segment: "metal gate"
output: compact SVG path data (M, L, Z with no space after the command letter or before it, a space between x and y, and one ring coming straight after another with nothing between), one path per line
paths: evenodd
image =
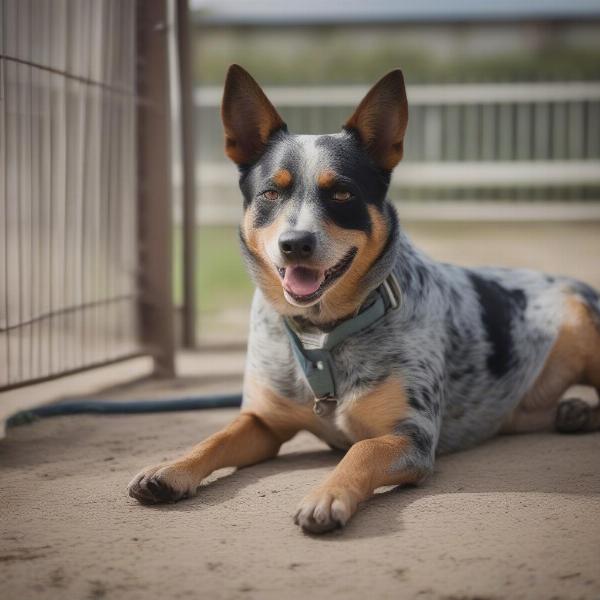
M172 373L174 351L171 288L170 147L167 38L169 27L165 0L89 0L85 2L66 0L0 0L0 390L144 353L155 355L158 372Z

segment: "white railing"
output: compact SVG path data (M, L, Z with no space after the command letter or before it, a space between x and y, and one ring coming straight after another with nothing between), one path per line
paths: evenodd
M600 82L577 82L551 83L451 84L408 85L407 92L409 103L422 105L499 103L562 102L600 100ZM346 86L300 86L268 87L264 90L273 103L278 106L353 106L367 93L369 86L348 85ZM194 95L195 103L199 106L220 106L222 94L222 87L197 87Z
M518 199L517 204L511 202L516 214L531 201L538 207L542 200L569 201L573 218L582 218L582 210L575 210L576 203L592 219L600 216L600 161L600 82L569 82L565 83L467 84L408 86L410 113L405 160L395 172L392 185L405 200L451 199L455 202L468 202L475 207L486 204L477 200ZM197 173L202 206L200 213L207 220L229 220L237 208L238 196L235 171L225 160L222 149L222 131L218 112L222 93L222 88L208 87L196 90L195 100L197 108L199 161ZM324 133L337 131L367 90L364 86L321 86L317 87L275 87L266 89L267 94L279 109L292 132ZM215 193L219 194L219 206L207 207ZM544 207L539 216L544 217L551 213ZM569 217L568 209L560 212ZM529 217L532 211L523 209Z

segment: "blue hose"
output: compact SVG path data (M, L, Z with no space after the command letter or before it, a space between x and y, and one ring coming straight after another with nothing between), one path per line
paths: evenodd
M10 417L7 421L7 426L16 426L28 423L40 418L57 416L83 414L134 414L220 408L239 407L242 399L241 394L228 394L230 395L196 396L172 399L150 400L137 400L124 402L101 400L87 400L69 401L42 406L18 412Z

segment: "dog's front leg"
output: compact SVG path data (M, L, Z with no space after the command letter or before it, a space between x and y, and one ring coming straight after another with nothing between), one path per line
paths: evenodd
M130 496L145 504L174 501L194 495L202 480L215 470L226 467L240 467L250 465L276 456L282 443L293 436L295 430L277 431L267 426L264 421L254 414L248 412L239 415L230 425L206 439L181 458L171 462L144 469L130 482L128 489Z
M407 434L391 434L360 441L353 445L329 477L300 503L294 521L304 529L313 533L320 533L344 526L356 511L359 503L368 499L378 487L418 482L426 477L432 470L432 453L428 434L412 427Z

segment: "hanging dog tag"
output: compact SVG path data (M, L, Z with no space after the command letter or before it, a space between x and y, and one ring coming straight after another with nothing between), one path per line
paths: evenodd
M335 410L337 405L337 401L332 399L321 399L315 398L313 406L313 411L317 416L322 417L326 417L332 414Z

